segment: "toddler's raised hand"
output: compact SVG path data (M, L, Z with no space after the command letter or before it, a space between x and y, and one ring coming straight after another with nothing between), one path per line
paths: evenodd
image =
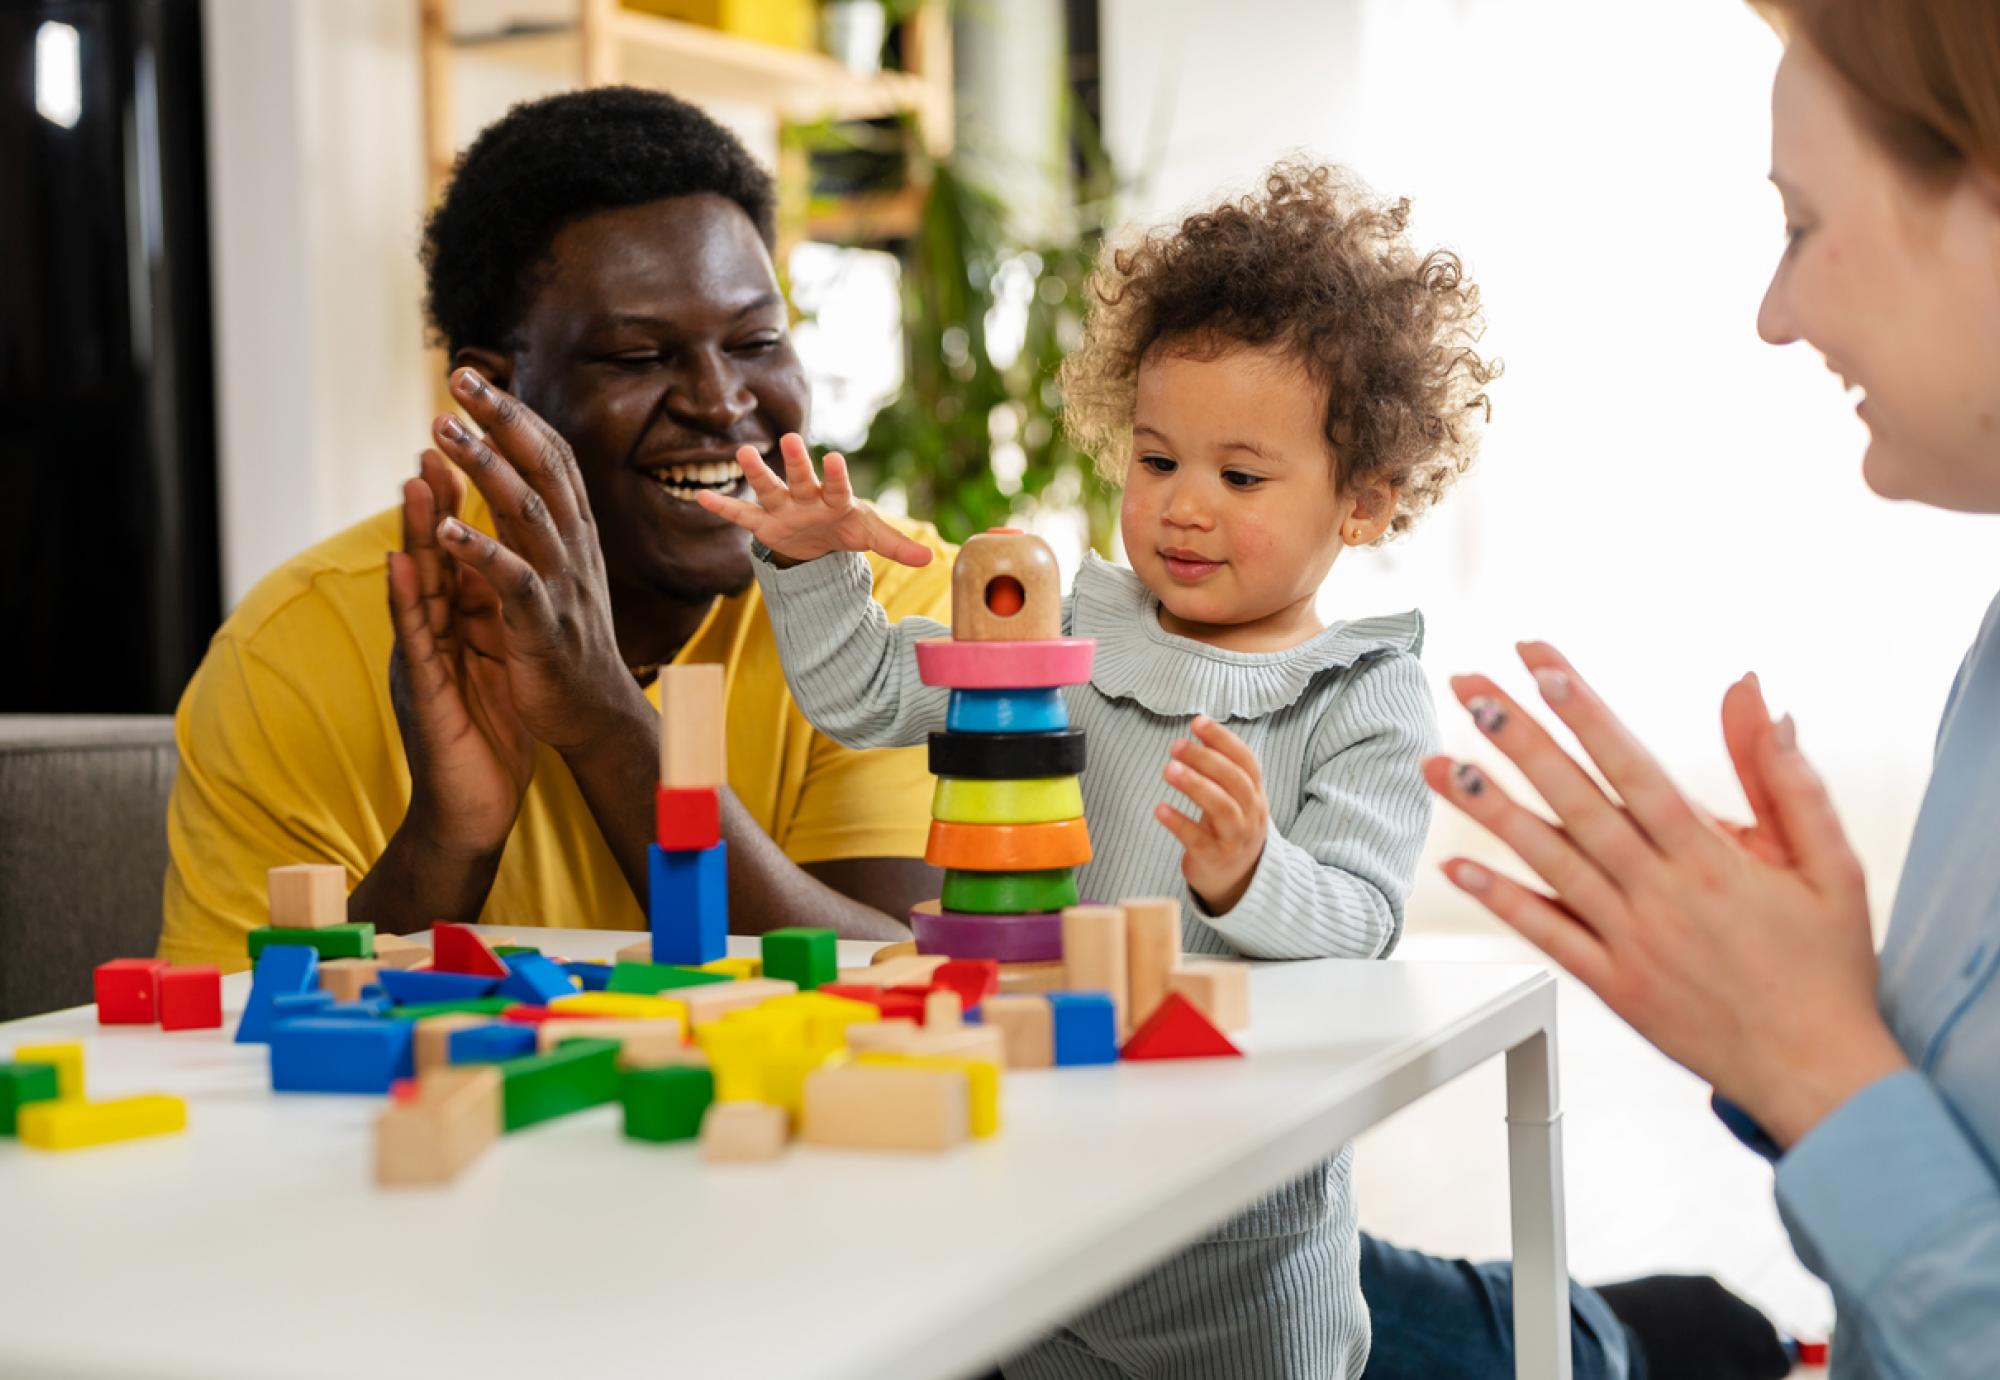
M742 527L788 564L804 562L834 551L875 552L905 565L922 567L931 560L933 551L900 532L865 503L854 498L843 456L829 451L824 458L824 482L817 477L806 444L797 433L788 433L779 441L787 476L781 482L751 446L741 447L736 458L758 499L753 503L710 492L698 493L697 500L704 508Z
M1156 817L1184 846L1182 872L1190 888L1217 915L1231 910L1246 892L1264 849L1270 819L1257 757L1241 739L1204 715L1191 722L1195 741L1177 740L1170 749L1172 759L1163 772L1166 781L1201 808L1199 822L1164 802L1156 807Z

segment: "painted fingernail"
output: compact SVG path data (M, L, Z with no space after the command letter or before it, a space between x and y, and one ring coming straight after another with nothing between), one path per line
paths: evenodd
M487 391L487 383L475 370L466 369L460 371L456 381L458 391L463 395L469 397L483 396Z
M1788 713L1773 726L1773 736L1779 750L1788 752L1796 750L1796 727L1793 717Z
M1479 696L1466 701L1466 707L1475 725L1487 734L1494 734L1504 727L1507 721L1507 714L1499 702L1491 697Z
M1473 764L1461 763L1454 766L1451 774L1454 782L1466 795L1477 796L1483 793L1487 783L1482 773Z
M1492 878L1488 871L1476 864L1468 862L1459 862L1454 869L1451 877L1458 885L1467 890L1477 892L1484 891L1490 886Z
M455 417L447 415L441 420L440 429L447 438L456 443L463 444L469 441L471 435Z
M1534 676L1545 698L1552 703L1559 703L1568 699L1572 691L1571 680L1567 673L1558 669L1545 668L1535 670Z

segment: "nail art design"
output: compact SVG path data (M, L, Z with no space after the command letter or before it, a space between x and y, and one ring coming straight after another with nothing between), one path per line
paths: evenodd
M1479 696L1466 702L1466 708L1476 726L1482 731L1490 735L1499 732L1508 721L1508 716L1499 702L1491 697Z
M1468 763L1459 763L1452 768L1452 777L1455 783L1466 795L1477 796L1483 793L1487 783L1482 773L1475 767Z

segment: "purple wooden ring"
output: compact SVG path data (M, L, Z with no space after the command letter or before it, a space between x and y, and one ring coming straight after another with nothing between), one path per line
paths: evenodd
M1062 920L1060 911L1010 915L987 915L938 910L932 901L913 910L910 917L919 953L947 955L956 959L994 959L1005 963L1057 961L1062 958Z
M1045 689L1088 682L1096 643L1091 638L1063 638L1049 640L1004 642L943 639L928 639L915 643L920 679L928 685L968 690Z

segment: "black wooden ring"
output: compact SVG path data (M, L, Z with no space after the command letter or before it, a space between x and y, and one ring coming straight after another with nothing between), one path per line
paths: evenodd
M982 733L932 732L929 741L929 768L934 776L984 780L1006 780L1072 776L1082 773L1085 765L1085 734L1079 728L1053 731L1018 733Z

